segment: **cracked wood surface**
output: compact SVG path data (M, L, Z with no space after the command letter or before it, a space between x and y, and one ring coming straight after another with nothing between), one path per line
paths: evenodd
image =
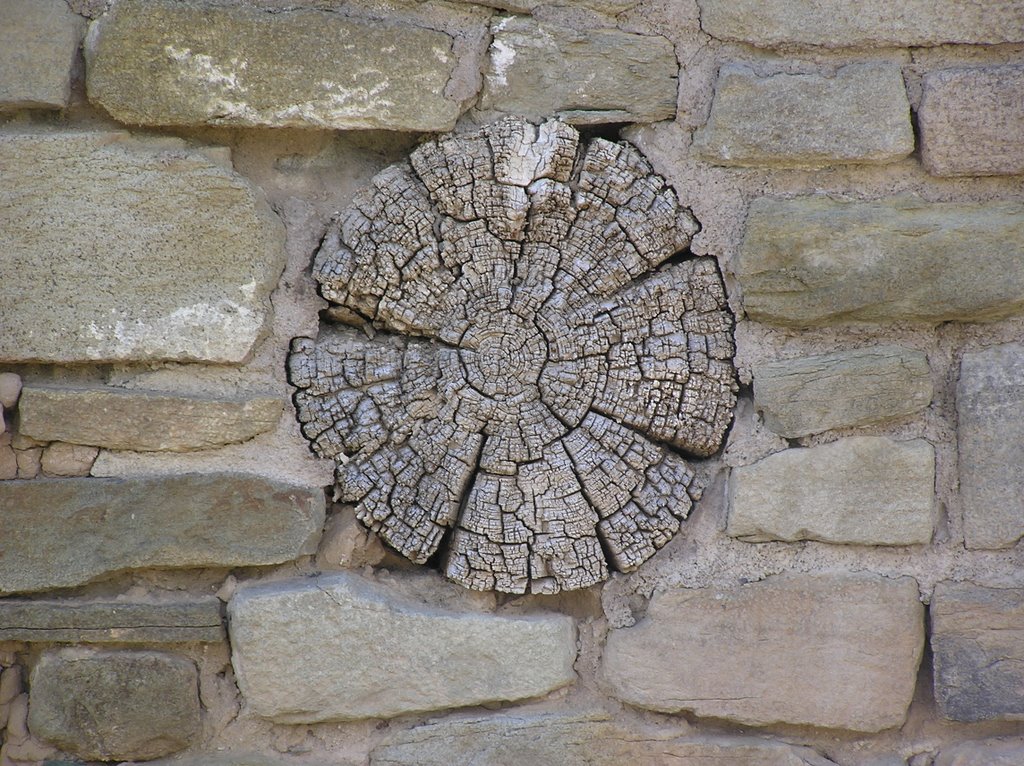
M299 419L317 454L337 460L337 499L354 504L360 520L415 563L437 558L447 577L473 589L544 593L587 587L608 577L608 569L633 570L671 539L696 498L691 467L679 454L705 458L719 449L735 405L732 323L716 262L684 253L699 225L634 147L597 138L587 142L568 124L507 119L470 134L444 136L421 145L407 162L381 171L330 229L314 261L314 272L326 299L349 310L334 314L365 319L361 329L325 323L318 339L296 338L288 363Z

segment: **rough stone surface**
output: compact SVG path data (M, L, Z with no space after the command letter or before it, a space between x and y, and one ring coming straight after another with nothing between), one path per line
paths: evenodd
M0 5L0 110L26 108L62 109L67 105L70 97L71 70L83 31L83 20L71 12L64 0L4 0Z
M995 66L979 68L957 68L928 73L925 77L922 100L918 115L922 138L922 161L930 173L943 176L1019 174L1024 172L1024 66Z
M698 716L722 718L754 726L788 723L871 732L902 725L913 693L924 640L923 611L916 582L907 576L893 581L874 574L786 574L735 587L667 590L655 593L645 617L633 627L611 630L602 660L603 674L612 692L626 703L666 712L688 711Z
M809 326L854 321L877 322L908 321L935 323L946 321L987 321L1018 314L1024 309L1024 270L1019 268L1020 253L1024 245L1024 205L1016 203L930 203L906 196L870 201L840 201L817 195L793 199L757 198L751 205L737 269L747 314L751 319L789 326Z
M1024 589L1002 589L983 587L968 583L943 582L936 586L931 603L931 642L934 659L935 696L942 714L950 719L971 722L987 720L1024 720Z
M847 163L881 164L907 157L915 149L909 103L900 67L894 63L849 64L828 77L820 74L778 74L762 77L743 65L726 65L720 71L708 124L695 135L694 147L700 155L714 164L735 166L756 165L800 167Z
M89 446L56 442L48 446L43 450L40 463L43 473L48 476L73 477L88 476L98 454L98 448Z
M611 122L651 122L674 118L676 111L678 65L671 42L663 37L641 35L613 29L576 30L528 17L498 17L492 24L493 39L481 99L481 108L534 119L557 116L569 122L580 124Z
M156 652L113 651L95 652L78 649L63 649L44 653L33 668L30 684L29 728L34 736L82 758L105 760L146 759L165 755L187 748L200 734L200 708L195 664L185 658Z
M30 385L24 388L19 409L19 428L21 433L41 441L55 441L98 446L108 449L146 451L203 449L249 439L277 425L283 408L283 399L267 396L221 398L110 388L62 388Z
M943 2L938 4L933 0L908 0L896 4L887 0L862 0L854 6L844 0L818 0L812 3L787 0L699 0L701 27L709 34L720 39L745 42L764 47L783 46L787 44L821 46L830 48L874 46L928 46L949 43L990 44L1024 41L1024 2L1020 0L994 0L990 2Z
M6 409L13 409L18 401L22 387L22 382L20 376L14 373L5 372L0 374L0 406Z
M311 9L272 10L249 7L220 7L213 3L180 3L169 0L121 0L91 28L86 49L89 97L121 122L132 124L181 125L193 124L316 127L336 129L370 128L394 130L440 131L453 129L462 105L443 96L456 64L452 38L445 33L390 20L385 23Z
M958 743L942 748L935 760L933 766L1020 766L1024 761L1024 738L999 738Z
M79 585L107 573L138 567L241 566L280 563L314 551L325 513L323 492L243 474L184 474L175 476L122 479L45 479L0 482L0 594Z
M963 509L964 538L968 548L1004 548L1012 546L1024 535L1024 472L1018 469L1024 465L1024 345L1011 343L965 353L961 362L957 394L959 484Z
M7 133L0 137L0 218L8 222L0 232L0 280L11 299L0 303L0 361L70 362L167 359L236 362L245 358L262 332L269 309L268 296L284 266L283 227L257 190L225 166L226 155L221 149L208 155L175 138L136 138L121 132Z
M233 664L240 689L252 713L284 724L367 718L386 718L402 714L540 696L572 682L576 647L573 619L562 615L515 617L449 611L404 599L388 589L350 573L273 583L240 589L228 605Z
M810 540L867 545L896 545L927 544L932 537L934 506L935 459L933 446L921 439L897 443L886 437L849 437L823 446L783 450L754 464L733 469L730 484L730 507L727 534L750 542Z
M928 406L934 396L926 354L897 346L875 346L859 349L756 364L753 369L755 403L769 429L787 438L794 438L838 428L853 427L913 414Z

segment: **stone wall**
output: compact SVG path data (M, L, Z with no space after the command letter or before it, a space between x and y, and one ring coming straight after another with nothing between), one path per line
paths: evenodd
M1024 174L1024 2L743 0L350 0L2 0L0 13L0 559L0 764L146 761L219 766L634 763L849 766L1024 764ZM309 272L330 221L375 174L439 131L470 130L505 115L563 118L588 135L633 142L701 223L689 251L718 258L735 318L740 401L724 448L698 470L703 495L677 537L637 570L584 590L545 597L470 592L390 551L332 497L333 463L313 457L298 427L284 364L292 338L315 335L324 303Z

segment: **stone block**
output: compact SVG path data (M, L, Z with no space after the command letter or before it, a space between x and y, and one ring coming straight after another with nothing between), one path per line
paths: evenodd
M25 108L61 109L67 106L70 98L71 72L84 28L84 20L72 13L64 0L3 0L0 4L0 111Z
M602 674L612 693L626 703L653 710L732 720L746 725L761 726L785 723L870 732L901 726L912 698L924 640L923 611L916 582L908 576L894 580L868 573L807 575L794 573L774 576L762 581L733 587L673 588L655 593L645 617L634 626L611 630L602 660Z
M933 527L935 466L934 448L922 439L898 443L884 437L849 437L821 446L784 450L753 464L733 469L730 481L730 505L727 534L749 542L812 540L834 543L873 545L900 545L927 544L931 539Z
M228 604L233 665L243 697L252 712L281 724L391 717L404 714L540 696L573 682L576 641L573 619L562 615L511 617L442 609L410 600L387 588L350 573L279 582L240 589Z
M284 266L284 228L256 188L230 170L225 152L204 152L174 138L136 138L121 132L7 133L0 137L0 219L10 222L0 230L0 280L11 299L0 303L0 361L33 361L59 363L169 359L234 363L244 360L262 334L270 310L269 297Z
M40 464L44 475L55 477L73 477L88 476L98 454L98 448L94 447L56 442L47 446L42 452Z
M963 524L966 547L976 549L1008 548L1016 544L1024 534L1024 473L1019 468L1024 465L1024 344L1009 343L963 354L957 391L959 487L963 510Z
M0 594L37 591L78 585L114 571L145 567L247 566L280 563L314 552L326 511L323 491L290 485L247 474L215 473L109 479L96 478L19 480L0 483Z
M939 709L946 718L969 722L991 720L1024 720L1024 589L987 588L968 583L943 582L936 586L931 603L931 643L934 659L934 687Z
M934 396L926 354L897 346L875 346L858 349L755 364L753 368L754 402L769 429L787 438L794 438L838 428L849 428L911 415L927 407Z
M1024 761L1024 738L998 738L963 742L942 747L932 766L1020 766Z
M158 0L120 0L91 27L86 47L88 97L123 123L151 125L224 125L422 131L451 131L463 107L443 94L457 64L450 35L390 18L386 21L348 17L336 12L305 8L278 9Z
M1024 243L1024 205L1017 203L932 203L908 196L870 201L842 201L816 195L792 199L758 198L751 205L736 270L742 290L745 310L751 319L786 326L803 327L853 322L901 322L988 321L1019 314L1024 308L1024 270L1018 267Z
M557 116L570 123L583 124L614 122L651 122L673 118L676 112L678 65L672 44L666 38L636 34L613 29L593 29L577 30L528 17L499 17L492 25L493 39L481 99L481 108L534 119Z
M19 432L41 441L58 441L117 450L152 451L181 451L209 448L250 439L276 426L280 418L284 403L281 398L269 396L240 396L224 398L111 388L77 388L28 385L24 387L19 408Z
M200 732L200 707L196 666L191 661L175 655L153 652L115 651L96 652L76 648L44 652L32 670L30 685L29 728L33 736L72 754L88 760L150 759L182 750L194 742Z
M989 67L948 69L927 74L924 79L923 93L918 119L922 137L922 162L930 173L942 176L1024 174L1024 66L993 66Z
M900 67L892 63L847 64L830 76L819 74L778 74L762 77L743 65L727 65L720 70L708 124L695 135L694 147L698 154L714 164L732 166L812 167L842 163L883 164L907 157L915 148L910 116L910 107Z

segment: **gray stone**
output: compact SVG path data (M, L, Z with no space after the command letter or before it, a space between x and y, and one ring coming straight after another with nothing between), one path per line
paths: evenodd
M602 661L602 674L611 691L626 703L673 714L681 711L758 726L786 723L871 732L902 725L913 694L924 641L923 611L916 582L908 576L894 580L868 573L807 575L792 573L740 586L693 589L675 588L655 593L645 617L633 627L611 630Z
M247 566L280 563L315 551L325 512L323 491L280 483L254 475L213 473L115 479L90 478L21 480L0 482L0 594L35 591L78 585L109 573L143 567Z
M179 656L154 652L114 651L95 652L76 648L45 652L40 658L31 673L29 727L33 736L81 758L103 760L149 759L182 750L194 742L200 732L200 708L196 667L191 661Z
M70 388L27 385L23 390L19 411L19 432L41 441L57 441L98 446L108 449L146 451L203 449L250 439L276 426L283 408L283 399L270 396L242 396L224 398L111 388Z
M927 46L948 43L989 44L1024 41L1024 2L1020 0L995 0L983 3L946 1L938 4L933 0L907 0L897 3L886 0L861 0L854 6L845 0L817 0L813 3L788 0L698 0L702 29L718 39L746 42L759 46L811 45L831 48L883 46Z
M174 138L137 138L118 132L4 134L0 139L0 218L8 222L0 231L0 281L10 299L0 303L0 361L69 362L166 359L240 362L261 336L270 307L268 297L284 267L283 226L254 187L231 171L225 150L204 153Z
M817 195L792 199L758 198L751 205L737 267L746 312L752 320L800 327L856 321L889 323L895 321L938 323L945 321L987 321L1019 314L1024 307L1024 270L1018 267L1024 243L1024 205L1017 203L931 203L907 196L871 201L840 201Z
M217 642L225 638L219 599L210 597L191 600L140 602L105 600L0 600L0 641L103 643L107 642L130 643Z
M1020 766L1024 761L1024 738L999 738L958 743L942 747L932 766Z
M481 108L534 119L555 116L576 124L611 122L651 122L674 118L676 111L678 65L672 44L666 38L636 34L613 29L576 30L528 17L498 17L492 24L493 39L481 99Z
M1008 589L981 587L970 583L944 582L936 586L931 603L931 644L934 657L934 678L935 694L941 714L950 719L969 722L989 720L1024 720L1024 589Z
M91 27L86 48L88 97L120 121L131 124L280 126L435 131L451 130L463 107L443 94L457 64L451 36L395 20L359 19L321 10L226 7L211 3L181 3L170 0L121 0Z
M993 66L980 68L958 68L929 73L925 76L922 100L918 115L922 138L922 162L930 173L943 176L1024 174L1024 66Z
M1024 534L1024 472L1018 469L1024 465L1024 344L1011 343L965 353L961 362L957 393L959 486L963 509L964 538L967 547L987 549L1012 547Z
M84 27L83 20L71 12L64 0L3 0L0 4L0 110L27 108L61 109L68 105L70 94L71 70L76 56Z
M22 382L20 376L14 373L8 372L0 373L0 406L6 409L13 409L16 405L18 401L22 387Z
M708 124L695 135L694 147L702 157L715 164L733 166L813 167L841 163L880 164L902 159L914 150L914 138L910 120L910 107L899 65L885 63L849 64L830 76L818 74L775 74L761 78L745 65L726 65L720 71Z
M514 617L446 610L412 601L368 580L347 573L267 584L240 589L228 604L232 659L240 690L251 712L283 724L388 717L411 713L540 696L573 682L576 645L573 619L560 614Z

